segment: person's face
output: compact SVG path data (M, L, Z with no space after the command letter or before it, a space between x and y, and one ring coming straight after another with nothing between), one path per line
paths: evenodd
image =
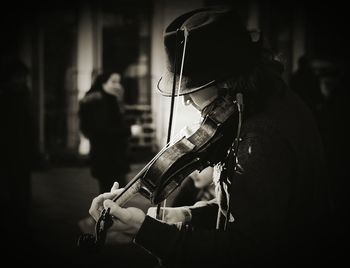
M198 111L201 111L208 105L217 98L218 94L218 89L216 86L212 86L198 91L190 94L183 95L183 101L185 105L190 105L190 104L195 107Z
M113 73L109 78L103 85L103 89L107 92L117 96L121 93L119 92L120 88L120 75L116 73Z

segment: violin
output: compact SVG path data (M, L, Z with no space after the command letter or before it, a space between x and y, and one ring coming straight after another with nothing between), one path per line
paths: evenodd
M192 134L188 137L183 137L171 145L167 145L127 184L121 194L112 200L120 206L125 205L128 200L138 193L150 200L152 204L158 204L167 198L175 189L179 187L185 178L195 170L200 171L209 166L213 166L220 162L227 153L227 150L233 142L236 137L238 143L239 132L241 120L242 100L241 93L238 93L235 98L229 95L219 97L210 104L199 128ZM84 234L79 238L78 245L83 248L97 248L105 242L107 229L113 224L112 217L109 213L109 209L104 209L101 213L100 217L95 226L95 236L91 234ZM235 130L238 134L235 136Z

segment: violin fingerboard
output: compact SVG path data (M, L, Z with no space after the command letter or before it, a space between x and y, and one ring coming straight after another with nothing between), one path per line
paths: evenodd
M140 180L138 180L129 187L124 190L119 196L114 199L114 201L117 205L122 206L126 204L129 199L130 199L138 193L142 185L141 184Z

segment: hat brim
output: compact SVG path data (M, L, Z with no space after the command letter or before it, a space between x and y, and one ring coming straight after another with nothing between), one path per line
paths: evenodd
M181 81L181 85L179 89L179 75L176 76L175 92L175 96L181 96L189 94L195 92L213 85L218 81L215 79L207 81L203 81L203 82L199 84L193 85L193 83L188 77L184 76L182 76ZM174 80L174 74L170 72L167 71L162 75L157 84L157 89L159 90L160 94L164 96L170 97L172 96ZM180 92L177 91L180 90Z

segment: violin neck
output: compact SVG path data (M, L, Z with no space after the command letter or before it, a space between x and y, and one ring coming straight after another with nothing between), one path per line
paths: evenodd
M140 188L141 188L142 184L140 179L136 180L134 180L129 183L124 189L124 190L120 195L113 199L113 200L116 204L120 206L124 206L127 202L130 199L139 192Z

